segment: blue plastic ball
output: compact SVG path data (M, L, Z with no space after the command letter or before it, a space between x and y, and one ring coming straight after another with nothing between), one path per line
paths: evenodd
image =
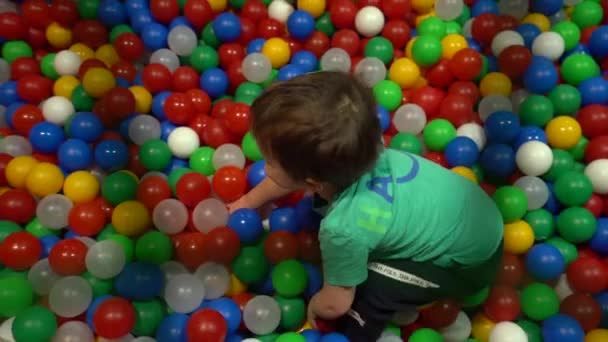
M295 210L291 207L275 208L271 214L269 220L270 230L271 232L278 231L287 231L291 233L297 233L299 227L298 227Z
M263 227L261 218L256 210L244 208L236 211L230 216L227 225L237 233L242 243L255 243L261 236L263 232Z
M329 333L321 338L319 342L349 342L348 338L342 334L338 333Z
M148 25L155 22L152 16L150 11L146 8L140 9L133 10L130 16L131 27L132 27L134 32L140 34L138 33L142 33L143 29Z
M17 82L13 81L8 81L0 84L0 105L7 106L19 100L17 92Z
M185 16L178 16L171 21L168 28L168 31L170 31L174 28L178 26L184 26L188 27L194 31L196 31L196 29Z
M218 298L210 301L205 304L206 308L215 310L221 314L225 319L227 323L228 329L228 333L235 333L238 329L240 325L241 321L241 312L238 304L234 300L227 298Z
M526 270L535 278L539 280L548 280L557 278L565 271L565 259L559 250L555 246L548 244L542 243L534 246L527 253L525 261L526 263Z
M490 55L486 56L484 56L487 62L488 73L489 72L498 72L499 70L498 61L497 57Z
M535 12L541 13L547 16L551 16L555 14L561 10L564 5L564 0L536 0L531 2L532 6L532 11Z
M258 283L254 284L251 285L251 288L252 292L262 295L266 295L271 296L276 292L273 286L272 279L271 275L273 267L272 266L270 270L267 274L264 280Z
M577 342L584 341L585 334L580 324L576 319L564 314L556 314L543 321L542 326L542 336L544 342Z
M301 334L306 340L306 342L318 342L321 340L322 336L321 332L317 331L319 330L308 329L301 332Z
M226 337L225 342L241 342L243 339L243 337L237 334L231 334Z
M306 263L302 263L307 273L307 285L304 294L306 298L310 298L316 294L321 288L323 284L323 281L321 272L318 268L313 265Z
M542 32L539 27L533 24L529 23L525 23L518 26L515 30L517 32L523 37L525 46L529 49L531 48L533 43L537 36L541 34Z
M108 139L100 142L95 148L95 161L101 168L106 170L115 169L122 169L126 167L130 158L128 146L121 141L114 139Z
M138 72L135 77L132 85L143 86L143 74L142 72Z
M58 237L54 235L47 235L45 236L44 236L39 239L42 245L42 250L41 259L48 257L52 249L57 243L61 241L62 240Z
M535 126L522 126L518 134L513 143L513 146L516 151L520 146L527 142L532 141L540 141L546 143L548 142L547 137L545 132L542 128Z
M380 105L376 106L377 112L377 116L379 120L381 128L381 129L384 133L390 126L391 121L391 117L389 111Z
M249 43L246 50L247 54L256 53L261 53L263 46L266 41L266 39L262 38L256 38L249 42Z
M136 113L132 113L119 123L119 132L122 138L128 141L130 140L129 133L129 128L130 124L134 118L140 115Z
M549 191L549 196L547 201L543 207L545 209L551 213L555 215L559 213L561 209L561 205L554 193L553 188L554 190L554 186L553 183L546 182L547 187Z
M582 81L578 86L578 89L581 95L581 103L583 106L593 104L603 104L608 102L608 81L602 77L598 76L596 77L592 77Z
M590 50L594 57L599 58L604 58L608 56L608 26L604 25L594 30L590 37L588 45Z
M485 129L488 141L496 143L501 143L508 144L515 140L520 131L520 122L518 116L511 112L507 111L499 111L491 114L487 119L485 123Z
M118 295L127 299L140 301L147 300L151 300L155 297L161 294L165 283L165 278L164 274L158 265L142 262L133 262L126 265L120 274L114 280L114 289Z
M58 152L58 160L61 167L69 171L83 170L89 168L93 162L93 155L90 145L79 139L68 139L60 145Z
M482 152L480 158L480 163L483 169L491 175L501 177L508 177L516 170L515 154L514 150L509 145L503 144L489 144Z
M29 133L29 140L35 150L44 153L55 153L66 138L64 130L59 126L50 122L39 122L32 127Z
M150 6L148 0L126 0L125 3L125 8L127 13L130 17L132 13L136 10L146 9Z
M592 54L587 46L588 45L583 44L579 42L575 47L565 52L560 58L559 63L563 63L565 59L566 59L573 54L583 53L584 54Z
M314 210L314 201L312 196L305 196L296 204L295 209L296 218L298 226L307 231L315 230L319 228L322 217L319 213Z
M482 48L481 46L475 39L471 38L466 38L468 45L468 47L477 51L478 52L482 52Z
M277 80L282 81L286 81L301 75L305 74L305 73L299 66L291 64L288 64L279 69L277 76Z
M228 78L226 74L222 69L218 68L211 68L203 72L200 78L200 85L201 89L205 91L211 97L216 98L221 96L225 94L228 88L229 84Z
M157 341L170 342L183 342L187 341L186 328L188 321L190 317L185 314L176 314L174 313L164 317L157 329L155 337Z
M493 0L477 0L471 8L471 15L472 17L476 17L480 15L480 14L487 13L499 14L499 10L497 2Z
M247 181L250 188L257 186L261 181L265 179L266 175L265 168L265 160L261 160L253 163L250 167L247 173Z
M594 251L598 253L603 256L608 255L608 218L602 217L597 220L597 228L593 236L588 243L590 248Z
M13 121L14 113L26 103L21 101L17 101L7 106L5 111L4 116L5 121L9 128L14 129Z
M217 38L221 41L226 42L231 42L237 40L241 34L241 24L239 18L234 14L228 12L224 12L216 17L213 23L213 28Z
M287 29L291 36L297 39L301 40L305 40L311 36L315 29L315 20L313 16L308 12L303 10L295 10L289 17L287 21Z
M163 107L166 100L172 93L168 91L164 91L157 94L153 97L152 106L152 112L156 118L162 121L162 120L166 120L166 115Z
M128 88L131 86L131 83L127 80L121 77L115 77L116 81L117 87Z
M530 64L524 73L523 78L523 83L527 90L531 93L543 94L548 92L556 86L558 81L558 73L552 61L545 57L539 56L533 56Z
M460 136L451 140L446 147L444 152L447 162L450 167L461 166L471 167L479 159L479 149L476 143L468 137Z
M156 50L168 47L167 46L167 42L168 32L167 28L163 24L152 22L147 24L142 28L141 33L141 38L144 45L147 49L152 50Z
M597 301L601 308L601 322L600 326L603 328L607 328L608 326L608 291L603 291L593 297Z
M174 125L174 124L166 120L161 122L161 139L165 141L167 141L168 137L172 131L176 128L178 127Z
M127 13L123 5L120 1L116 0L106 0L101 2L97 10L97 18L103 23L107 26L116 26L120 24L125 23L127 19Z
M93 316L95 312L101 303L108 299L112 298L112 296L110 295L101 295L101 296L94 298L88 308L85 315L85 319L90 328L94 329L93 318Z
M307 73L314 71L318 68L318 59L314 54L306 50L302 50L295 53L291 58L290 64L298 66Z
M182 159L176 158L172 158L170 163L163 171L164 173L168 175L169 174L173 171L177 169L184 168L189 168L189 161Z

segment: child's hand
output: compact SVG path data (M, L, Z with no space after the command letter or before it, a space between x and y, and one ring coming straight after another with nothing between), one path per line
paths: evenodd
M227 205L228 207L229 213L231 214L240 209L245 208L252 208L252 207L248 200L247 195L243 195L240 199Z

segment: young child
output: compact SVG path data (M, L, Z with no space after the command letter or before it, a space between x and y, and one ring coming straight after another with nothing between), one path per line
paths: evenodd
M313 325L316 319L337 320L338 329L352 341L375 341L396 312L407 310L445 298L460 298L477 292L493 280L502 256L503 223L500 212L482 189L469 180L419 156L384 148L373 93L348 74L336 72L317 72L298 77L269 87L252 105L252 131L266 160L266 178L259 185L229 207L233 211L243 208L255 208L300 189L310 190L328 205L319 233L325 286L310 300L308 318Z

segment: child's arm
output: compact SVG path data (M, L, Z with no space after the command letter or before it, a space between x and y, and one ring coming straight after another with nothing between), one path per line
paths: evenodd
M269 202L286 196L297 189L290 189L282 187L276 183L271 178L267 177L250 191L238 200L228 205L229 210L231 213L242 208L249 208L256 209Z

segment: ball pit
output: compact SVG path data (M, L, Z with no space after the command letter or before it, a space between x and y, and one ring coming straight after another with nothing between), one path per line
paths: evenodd
M608 341L608 19L608 2L593 0L183 0L29 0L0 2L0 340L23 342L59 341L220 341L335 342L347 340L324 323L316 330L306 323L306 302L322 285L317 229L321 218L313 212L310 198L294 193L261 213L243 208L230 215L225 207L265 178L263 157L249 131L249 106L267 85L320 69L351 72L374 91L386 146L423 156L479 184L495 201L505 221L504 256L495 284L460 302L444 299L422 309L413 318L397 315L378 341L589 341Z

